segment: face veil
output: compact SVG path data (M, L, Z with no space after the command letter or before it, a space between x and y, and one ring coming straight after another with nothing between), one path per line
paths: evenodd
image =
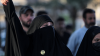
M76 56L98 56L97 53L99 52L96 52L93 46L92 41L95 36L99 33L100 33L100 27L96 26L92 26L94 27L89 28L84 37L79 48L77 53Z

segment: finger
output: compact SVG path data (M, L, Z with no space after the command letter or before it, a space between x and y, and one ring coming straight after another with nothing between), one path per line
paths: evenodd
M8 0L7 0L8 2L10 1Z
M7 0L3 0L3 4L5 1Z
M7 0L1 0L1 2L3 5L7 5L7 2L10 2Z
M7 3L4 3L4 5L7 5Z
M9 0L6 1L9 2Z
M3 5L6 5L4 2Z
M5 5L5 3L1 3L4 5Z
M6 0L5 5L7 5L7 1Z
M39 28L44 28L46 26L42 26Z

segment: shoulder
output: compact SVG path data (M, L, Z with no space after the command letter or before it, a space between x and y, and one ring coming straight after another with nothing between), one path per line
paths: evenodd
M79 35L81 35L82 29L82 28L79 29L73 32L71 36L70 35L70 39L74 39L78 38Z
M80 33L79 32L83 29L81 28L77 30L72 33L72 35L76 35Z

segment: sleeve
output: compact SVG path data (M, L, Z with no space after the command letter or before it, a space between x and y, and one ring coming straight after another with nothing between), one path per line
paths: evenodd
M7 20L5 20L9 23L11 27L14 31L14 33L18 36L16 37L20 37L22 34L22 36L27 34L24 33L26 32L24 32L19 19L18 18L15 12L15 10L12 0L8 0L10 1L6 4L8 5L3 5L6 16ZM24 38L25 37L23 37L23 38ZM22 38L22 37L21 37L21 38Z
M6 4L8 5L3 5L6 16L8 23L13 27L11 28L15 28L13 29L18 32L18 31L22 30L21 31L23 30L20 22L15 12L15 10L12 0L8 0L10 1Z
M75 32L70 36L67 46L71 51L73 55L76 53L77 45L78 44L77 37L78 37L76 32Z
M8 0L10 1L6 4L8 5L3 5L4 9L7 19L11 20L11 18L13 15L13 14L17 15L15 14L15 10L12 0Z
M24 56L25 53L28 47L29 41L29 40L21 25L21 24L15 12L15 10L12 0L8 0L10 1L6 4L8 5L3 5L4 10L6 15L7 21L9 23L10 31L8 33L12 34L9 36L11 45L13 46L13 50L15 53L13 54L17 53L16 50L20 50L19 53L19 55L21 51L21 55ZM7 44L7 41L6 42ZM8 42L9 42L9 41L8 40ZM9 49L9 51L10 51L10 50ZM17 54L17 56L18 56L18 55Z

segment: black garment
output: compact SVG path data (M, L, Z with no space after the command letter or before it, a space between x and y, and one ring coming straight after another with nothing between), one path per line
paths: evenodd
M30 50L33 52L31 54L34 56L41 56L40 52L41 50L45 50L45 52L46 52L44 56L72 56L70 52L68 50L70 49L66 48L65 44L64 46L63 44L60 40L60 39L55 37L54 30L52 26L47 26L49 27L45 27L41 29L36 30L35 33L34 33L30 35L32 38L33 42L32 41L33 45L34 46L30 45L31 50L30 48ZM32 36L33 36L34 37L32 37Z
M98 53L95 49L94 47L93 49L93 46L92 41L95 36L99 33L100 33L100 27L94 26L90 28L89 28L84 37L80 46L76 55L77 56L100 56L99 52L100 53L99 51Z
M4 6L4 9L7 19L6 18L7 24L7 32L6 39L5 52L5 56L25 56L25 53L28 53L26 52L28 47L29 47L29 39L26 34L22 28L22 27L18 18L15 12L15 9L11 0L9 0L9 4L8 2L7 6Z
M34 19L30 27L28 33L27 31L27 35L22 28L22 27L18 18L15 12L14 6L12 2L12 0L9 0L8 4L6 5L8 6L4 6L4 10L7 18L7 24L8 22L7 29L7 33L6 44L5 49L6 47L5 52L5 56L72 56L72 55L69 49L64 45L63 46L62 42L59 40L60 39L55 37L55 33L53 28L54 27L50 26L43 28L40 29L40 26L46 22L52 22L50 18L48 16L44 15L37 17ZM41 50L44 50L45 52L45 54L43 55L40 54Z
M63 36L59 36L61 35L56 31L55 30L56 37L59 37L60 39L64 44L65 45L67 45L69 37L70 37L70 34L66 32L65 31Z
M55 37L55 31L53 27L51 26L45 27L40 29L40 26L47 22L52 22L52 20L46 15L41 15L43 16L39 16L34 19L30 27L28 32L26 33L29 34L30 34L30 39L32 36L33 41L32 39L33 43L32 41L33 45L31 43L30 47L31 49L30 50L32 51L32 55L35 56L33 55L37 56L41 56L40 52L41 50L45 50L45 52L46 52L44 56L71 56L70 50L69 52L67 47L66 49L66 45L63 44L59 38ZM39 51L36 51L37 50Z

